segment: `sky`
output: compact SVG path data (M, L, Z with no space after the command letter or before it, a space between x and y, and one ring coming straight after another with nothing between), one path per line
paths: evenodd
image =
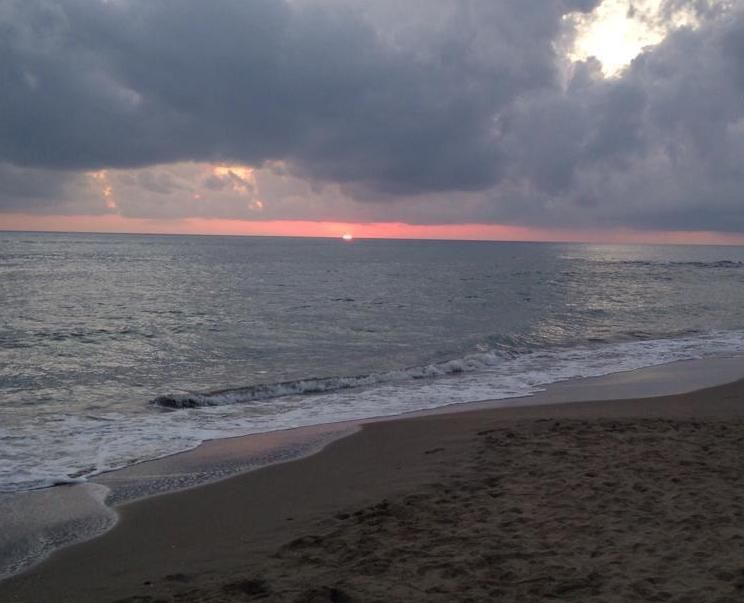
M178 233L396 237L634 242L744 243L744 3L729 0L248 0L0 0L0 229Z

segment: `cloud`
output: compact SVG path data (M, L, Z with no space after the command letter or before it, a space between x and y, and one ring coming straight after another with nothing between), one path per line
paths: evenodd
M200 0L129 0L105 3L95 0L6 0L0 22L5 33L0 44L0 65L5 90L0 99L0 158L19 165L71 169L130 167L179 161L229 161L257 165L269 160L289 160L298 172L322 179L353 183L392 194L439 190L482 189L498 180L500 151L494 139L493 120L499 110L522 93L556 84L557 72L553 44L564 13L593 5L585 0L545 2L537 9L529 4L475 0L468 2L417 3L407 13L406 43L384 38L382 13L355 16L354 4L268 0L226 0L216 5ZM428 34L427 20L432 12L438 13L439 26L435 36Z
M575 157L573 174L576 182L568 197L569 201L589 197L597 203L597 219L625 223L636 227L707 228L719 230L742 230L740 191L744 185L744 137L744 73L740 67L744 62L744 11L737 8L704 23L697 29L683 28L673 32L659 45L639 56L619 79L598 81L573 99L573 104L587 103L588 125L583 148L585 154Z
M611 226L744 230L739 191L744 188L744 43L744 10L729 2L666 0L649 12L648 3L636 4L638 18L658 26L661 18L681 24L614 77L605 77L596 58L570 64L565 53L571 36L572 12L594 10L599 0L554 0L537 3L485 0L375 1L335 0L225 0L217 4L194 0L0 0L0 207L6 210L115 212L134 217L230 217L247 219L392 220L414 223L500 222L524 225ZM106 181L89 176L104 169Z
M0 208L4 211L30 213L48 213L50 208L54 208L54 212L60 214L74 214L85 213L93 215L110 212L102 197L96 193L89 176L80 173L41 169L24 168L0 161Z

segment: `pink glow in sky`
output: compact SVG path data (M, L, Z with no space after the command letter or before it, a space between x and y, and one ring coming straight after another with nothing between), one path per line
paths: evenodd
M267 236L338 237L349 234L356 238L437 239L515 241L542 241L640 244L644 243L683 244L744 245L744 235L704 231L647 231L624 229L586 230L554 229L488 224L413 225L397 222L366 223L295 221L258 221L194 218L174 220L127 218L117 215L89 216L53 216L21 214L2 214L0 218L0 229L8 230L166 234L181 234Z

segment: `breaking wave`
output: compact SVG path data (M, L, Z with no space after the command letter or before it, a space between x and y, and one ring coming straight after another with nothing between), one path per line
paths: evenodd
M290 396L320 394L390 383L397 383L412 380L430 379L463 373L490 367L515 354L494 351L468 355L462 358L423 366L385 372L354 376L342 376L311 378L276 383L260 384L234 389L205 393L181 393L162 395L152 400L151 404L164 408L175 409L211 407L232 404L252 402Z
M565 359L576 357L577 365L571 373L560 377L544 375L544 383L577 376L593 376L582 374L578 368L582 363L603 364L599 359L609 355L604 361L608 365L597 374L603 374L683 359L703 357L706 353L727 352L744 353L744 333L738 332L702 334L697 329L688 329L657 339L654 334L636 330L620 332L610 339L594 338L572 344L552 345L530 338L509 336L489 337L487 350L469 354L461 358L383 372L349 376L311 377L296 380L258 384L209 392L186 392L161 395L151 400L151 405L165 409L196 409L265 401L281 398L329 395L355 389L370 389L391 386L402 386L424 380L433 382L440 378L466 374L470 375L503 370L517 375L534 370L531 365L549 364ZM625 353L632 356L634 360L624 357ZM492 397L501 397L495 390Z

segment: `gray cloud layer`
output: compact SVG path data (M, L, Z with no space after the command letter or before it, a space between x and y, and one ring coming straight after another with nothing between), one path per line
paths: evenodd
M278 159L309 186L339 185L348 202L330 201L327 214L315 199L304 209L297 203L267 207L263 217L326 218L404 219L415 222L504 222L525 224L744 230L740 192L744 184L744 9L713 10L709 2L694 1L704 19L699 29L679 29L641 56L618 78L604 79L595 60L568 66L558 52L568 33L564 14L593 10L596 0L497 1L493 0L411 0L403 8L389 0L225 0L215 3L198 0L0 0L0 208L41 211L80 193L82 170L138 167L187 161L236 162L257 166ZM162 173L147 172L126 183L132 196L178 195ZM227 182L213 177L203 185L217 195ZM685 3L674 0L664 4L665 14ZM135 214L147 215L147 205L138 200Z

